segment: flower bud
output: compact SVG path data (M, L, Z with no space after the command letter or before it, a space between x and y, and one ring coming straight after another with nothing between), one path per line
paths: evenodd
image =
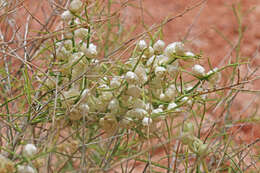
M165 46L165 44L162 40L158 40L158 41L154 43L153 48L155 53L158 54L162 53Z
M86 38L86 37L88 34L89 30L85 28L80 28L76 30L75 31L75 37L78 38L82 39Z
M37 173L37 171L35 169L28 165L26 166L22 165L18 165L17 170L18 173Z
M145 41L146 40L140 40L137 45L138 50L141 51L143 51L146 47L147 49L147 45Z
M177 104L175 102L171 102L171 104L170 102L167 108L167 110L171 110L177 107Z
M24 147L23 152L24 156L28 157L32 157L37 153L37 149L35 145L33 144L26 144Z
M185 52L186 57L187 56L194 57L196 55L194 53L187 51L189 52Z
M200 65L197 64L193 66L192 69L193 73L198 76L201 77L205 75L205 71L204 67L203 67Z
M149 117L144 117L142 121L143 126L150 126L148 125L152 124L152 119Z
M118 111L119 107L119 101L115 98L111 100L108 105L108 109L113 113L116 113Z
M83 43L80 49L80 50L84 52L85 55L89 58L95 58L97 55L97 49L96 45L95 45L91 43L90 43L88 48L87 49L87 44L85 43Z
M184 53L184 44L181 42L175 42L170 44L165 48L164 52L166 56L170 57L174 57L175 53L177 55L183 55Z
M80 1L82 0L73 0L70 5L69 8L72 12L76 12L75 13L80 11L83 5L84 4Z
M125 80L130 84L136 84L137 83L139 79L137 75L133 72L132 71L128 71L125 76Z
M66 21L67 22L71 20L73 18L73 14L68 10L64 11L61 15L62 20Z

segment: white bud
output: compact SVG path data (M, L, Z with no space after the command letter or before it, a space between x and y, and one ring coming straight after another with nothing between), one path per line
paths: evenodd
M83 3L79 0L73 0L70 5L69 8L72 12L79 12L81 9L83 5Z
M68 22L69 21L73 18L73 14L68 10L66 11L65 11L61 14L61 18L65 21Z
M129 85L126 93L128 93L126 94L135 98L138 98L141 94L141 88L135 85Z
M137 75L133 72L132 71L128 71L125 76L125 80L130 84L134 84L138 82L138 80L139 80Z
M192 71L193 71L195 75L200 76L200 77L205 75L205 71L204 67L203 67L200 65L197 64L193 66Z
M27 144L24 146L23 153L24 155L28 157L32 157L37 153L37 149L35 145L33 144Z
M165 49L164 51L165 55L169 57L173 57L175 55L173 54L179 55L183 55L184 53L184 44L181 42L176 42L169 44Z
M162 40L158 40L158 41L154 43L153 47L155 52L158 54L162 53L165 46L165 44Z
M163 112L163 109L162 108L158 108L153 110L152 109L152 114L158 114Z
M185 52L186 57L187 56L194 57L196 55L194 53L187 51L189 52Z
M170 102L167 108L167 110L171 110L177 107L177 104L175 102L171 102L171 104Z
M83 51L85 55L89 58L95 58L97 55L97 49L96 45L95 45L91 43L90 43L88 48L87 49L87 44L85 43L83 43L81 47L81 51Z
M88 34L89 30L85 28L80 28L76 30L75 31L75 37L77 38L81 38L81 39L85 38Z
M166 70L164 67L159 66L155 68L155 74L157 77L161 77L165 74Z
M150 126L148 125L152 124L152 119L149 117L144 117L142 121L143 126Z
M35 169L28 165L26 166L22 165L18 165L17 170L18 173L37 173L37 171Z
M140 40L137 45L138 50L143 51L146 47L147 49L147 45L145 41L145 40Z

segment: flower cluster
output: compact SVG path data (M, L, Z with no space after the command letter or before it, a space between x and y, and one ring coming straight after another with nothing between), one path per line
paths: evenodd
M201 56L186 50L185 45L181 42L174 42L167 45L163 40L148 43L144 40L139 40L131 55L126 62L121 60L113 59L105 60L100 58L100 53L97 46L94 42L94 37L90 27L82 27L83 20L77 17L80 13L82 9L82 4L79 0L75 0L71 2L68 10L61 15L64 25L74 28L63 34L62 39L56 41L55 45L56 53L54 58L58 60L56 70L53 76L49 77L45 83L45 88L52 89L59 86L66 86L60 96L61 110L66 110L65 117L73 121L77 121L83 118L89 121L98 122L101 128L108 134L113 134L120 129L140 129L139 132L149 128L151 132L160 126L158 123L169 116L177 115L185 110L185 107L191 107L197 102L206 98L206 93L202 94L206 85L218 81L220 74L219 70L216 68L206 73L203 66L196 64L187 71L179 63L188 60L197 61ZM196 80L188 81L178 80L182 73L191 74Z

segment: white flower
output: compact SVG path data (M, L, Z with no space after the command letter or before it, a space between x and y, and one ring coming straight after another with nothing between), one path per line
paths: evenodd
M61 18L65 21L67 22L71 20L73 18L73 14L68 10L64 11L61 15Z
M24 155L28 157L32 157L33 156L37 153L37 149L35 145L33 144L27 144L24 146L23 153Z
M97 55L97 50L95 49L97 49L96 45L95 45L91 43L90 43L88 48L87 49L87 44L85 43L83 43L81 47L81 51L83 51L85 55L89 58L95 58Z
M22 165L18 165L17 170L18 173L37 173L37 171L35 169L28 165L26 166Z
M195 56L195 54L189 51L184 54L187 56L191 56L191 57Z
M147 49L147 45L145 41L145 40L140 40L137 45L138 50L143 51L146 47Z
M83 3L79 0L73 0L70 5L69 8L72 12L76 12L80 11L81 7L82 9Z
M148 126L152 123L152 119L149 117L144 117L142 121L143 126Z
M200 76L204 76L205 75L205 71L204 67L203 67L200 65L197 64L193 66L192 71L193 71L195 75Z
M172 102L168 105L167 110L171 110L177 107L177 104L174 102Z
M158 41L154 43L153 47L154 51L158 54L162 53L165 46L165 44L162 40L158 40Z
M161 77L165 74L166 70L164 67L159 66L155 68L155 74L156 76Z
M85 28L80 28L76 30L75 31L75 37L83 39L84 38L88 35L89 30Z
M141 88L135 85L129 85L126 93L128 94L126 95L133 96L134 98L138 98L141 94Z
M139 78L138 77L134 72L130 71L128 71L125 76L125 80L130 84L134 84L138 82Z
M173 54L182 55L184 54L184 44L181 42L175 42L173 43L172 43L167 46L164 51L165 55L169 57L173 57L175 55Z

